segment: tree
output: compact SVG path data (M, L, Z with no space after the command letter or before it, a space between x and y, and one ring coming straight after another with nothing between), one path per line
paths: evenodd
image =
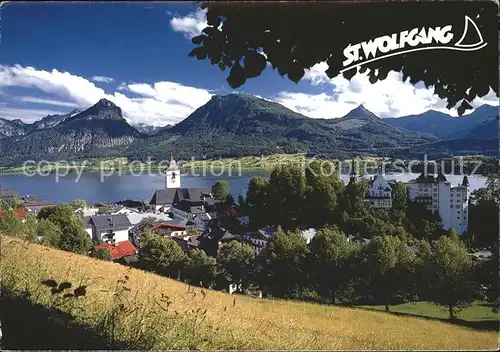
M229 185L227 181L225 180L220 180L215 183L212 187L212 193L216 199L225 202L229 194Z
M271 173L267 193L269 208L269 214L276 224L287 226L292 225L298 221L302 215L302 211L305 199L306 185L305 171L302 168L291 164L277 165Z
M144 231L141 235L141 239L140 262L146 267L168 277L178 277L185 264L187 258L184 252L176 242L168 238L152 234L150 231Z
M211 2L205 2L200 6L207 9L207 27L191 41L197 46L188 55L199 60L209 60L221 70L231 68L226 82L234 89L243 85L247 79L259 76L269 63L271 67L294 82L298 82L304 75L306 70L317 64L325 63L325 74L330 78L335 78L344 68L343 77L350 80L357 72L365 72L368 68L368 75L371 83L386 79L390 71L402 72L403 80L409 78L412 85L422 80L426 87L434 86L434 91L440 98L448 101L447 108L451 108L460 102L459 114L472 107L469 103L476 97L483 97L492 89L498 96L497 45L488 45L477 51L434 50L418 51L403 55L397 55L363 64L359 69L349 62L349 57L345 55L346 50L353 49L356 44L413 28L432 28L450 25L455 29L453 43L457 42L464 24L464 13L474 20L482 34L485 43L496 43L498 27L496 15L498 10L495 2L425 3L405 3L398 6L386 6L382 3L324 3L311 6L305 3L243 4L230 4ZM328 37L318 36L317 33L334 33ZM334 35L339 33L348 33L348 35Z
M148 228L150 227L157 222L158 222L158 219L152 216L148 216L150 217L143 218L140 223L140 228Z
M406 187L404 183L400 181L397 181L395 185L395 192L394 198L392 204L392 209L395 211L406 211L407 207L407 192Z
M446 236L442 236L436 242L434 247L423 259L423 263L422 267L428 283L428 299L437 304L448 307L450 319L455 319L458 312L463 308L469 305L473 302L477 290L474 286L473 269L473 263L465 248Z
M94 248L91 253L91 257L102 260L108 261L112 261L112 256L110 251L106 248L103 247L96 250L95 248Z
M49 220L60 228L64 232L66 227L74 224L79 225L84 230L84 226L83 219L74 213L74 211L71 205L66 203L63 203L53 207L48 207L41 209L38 215L38 219L45 219Z
M217 255L217 261L219 268L219 270L227 282L234 284L241 284L245 286L247 285L251 269L251 263L255 257L252 249L249 245L235 241L230 241L230 242L223 244Z
M268 210L269 208L268 200L269 186L269 182L261 177L252 177L249 183L246 197L247 199L246 201L249 208L250 221L257 227L262 226L267 224L270 218Z
M492 174L488 176L486 187L479 189L471 193L469 211L469 223L468 232L471 239L472 245L480 247L488 247L498 242L498 230L500 207L499 209L500 199L500 174Z
M3 215L0 219L0 232L8 236L13 236L23 238L29 241L34 241L36 234L36 218L32 215L26 215L22 217L16 214L15 210L11 209L12 210L4 210Z
M446 232L446 237L450 238L452 240L457 243L461 245L465 245L464 244L461 240L455 229L451 228L449 228Z
M8 236L13 236L20 237L23 235L24 227L21 219L15 214L14 210L3 210L3 215L0 219L0 232Z
M405 299L412 287L411 284L415 277L413 274L414 270L414 256L408 249L405 243L397 237L389 236L374 237L367 248L368 258L368 268L370 268L370 280L372 291L376 299L385 305L385 311L389 312L389 304L395 301L400 301Z
M202 287L210 287L214 283L217 273L217 265L215 258L207 256L203 250L196 249L190 252L189 252L185 270L185 274L190 284L198 285Z
M17 195L14 195L10 201L10 207L13 209L23 209L24 207L24 201L20 199Z
M265 250L264 259L265 263L263 272L267 280L266 285L274 296L288 298L300 298L302 292L307 285L307 274L310 268L307 265L307 259L309 254L309 250L305 240L299 232L290 232L286 233L278 226L278 231L268 243Z
M304 209L306 221L313 225L322 225L333 222L333 218L337 203L337 194L341 193L344 188L344 184L339 178L337 173L333 173L332 166L328 162L326 170L320 162L311 162L306 169L306 180L307 184L305 196Z
M351 246L347 241L345 234L336 228L324 228L318 232L311 242L311 253L313 280L313 285L320 295L325 298L333 304L337 304L337 297L338 293L348 278L345 268L345 260L349 254Z
M70 204L75 208L83 208L87 207L87 202L85 200L77 199Z
M51 221L47 219L41 219L37 225L37 233L41 238L41 240L44 245L56 248L59 248L61 239L63 236L61 229L55 224Z
M69 251L82 254L87 254L91 247L92 242L90 237L83 227L79 217L75 217L71 219L70 218L70 222L65 223L63 228L61 228L62 235L59 244L59 248L63 250Z
M111 212L111 206L107 205L106 205L99 207L98 212L98 214L105 214Z

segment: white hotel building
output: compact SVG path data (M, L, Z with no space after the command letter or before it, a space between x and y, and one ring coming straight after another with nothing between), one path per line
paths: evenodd
M443 174L439 173L437 176L421 174L417 179L411 180L407 183L408 198L413 201L426 204L428 210L438 213L442 219L442 225L445 230L452 228L459 234L466 232L468 228L468 189L469 183L466 175L464 177L462 183L453 187Z
M434 213L438 213L442 220L443 229L447 230L452 227L458 234L462 234L468 230L468 207L469 183L466 175L464 177L461 184L453 186L451 184L441 172L436 176L422 174L417 178L409 181L406 185L407 193L410 200L426 205L427 209ZM394 195L394 182L386 180L380 172L376 177L369 181L369 188L365 200L371 207L376 208L388 209L392 208L392 202ZM357 182L354 173L351 177L351 182Z

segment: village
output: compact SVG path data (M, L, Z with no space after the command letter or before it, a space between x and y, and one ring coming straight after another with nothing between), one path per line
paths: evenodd
M112 260L125 264L137 263L141 245L141 235L146 227L156 235L168 238L178 244L186 254L195 249L203 250L208 256L215 257L222 245L231 241L240 241L250 246L255 256L259 256L266 247L268 242L278 232L278 226L270 224L260 227L251 226L249 210L244 204L226 204L214 194L214 189L196 188L182 188L180 169L172 156L170 164L165 171L165 187L154 192L149 202L128 201L112 205L99 204L88 205L83 201L73 203L74 213L83 218L86 232L95 245L94 250L108 250ZM436 177L423 174L405 185L408 198L417 203L423 204L430 212L439 214L443 229L453 229L459 236L467 231L469 199L468 179L465 175L461 184L452 186L441 173ZM368 180L369 187L364 202L372 208L388 210L392 208L396 190L395 181L387 181L382 172ZM28 214L37 214L43 209L55 205L37 196L20 196L15 192L3 189L0 193L0 198L9 201L18 198L23 202L23 207L15 210L16 216L22 217ZM297 228L308 245L321 229L300 223ZM362 237L357 233L348 233L347 242L370 243L370 239ZM492 253L482 249L470 254L476 257L489 257ZM349 183L357 183L361 178L357 176L353 165ZM414 245L410 250L417 250Z

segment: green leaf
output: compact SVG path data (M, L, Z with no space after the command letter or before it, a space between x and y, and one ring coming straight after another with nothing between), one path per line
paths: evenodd
M298 63L294 63L288 73L288 78L293 81L293 82L298 83L302 77L303 77L305 72L303 68Z
M245 73L248 78L255 77L259 76L266 66L266 60L264 56L258 53L253 51L249 51L245 57L243 61Z
M245 83L246 79L245 73L244 70L239 63L240 62L236 62L232 67L229 75L227 79L227 81L230 86L230 87L234 89L239 87Z

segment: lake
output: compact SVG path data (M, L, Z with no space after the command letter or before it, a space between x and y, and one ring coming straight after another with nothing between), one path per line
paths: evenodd
M70 202L76 199L83 199L90 203L99 202L114 202L127 199L149 201L155 190L164 188L164 177L160 175L143 175L137 176L130 174L114 175L104 178L101 183L101 176L99 172L87 172L82 174L77 183L77 173L71 173L56 180L56 175L40 176L10 175L0 176L0 188L16 191L21 195L36 195L41 196L45 199L55 203ZM249 181L253 176L261 176L267 178L270 172L265 171L253 170L251 171L242 171L240 176L236 170L231 174L225 172L221 176L201 175L195 175L191 174L182 176L181 187L186 188L210 188L217 180L228 180L231 194L237 199L239 194L246 194ZM487 178L481 176L469 176L470 191L484 187ZM386 180L396 179L400 181L406 181L416 178L419 174L386 175ZM462 176L456 175L447 175L448 179L454 186L462 181ZM349 179L349 175L341 175L341 179L347 183Z

